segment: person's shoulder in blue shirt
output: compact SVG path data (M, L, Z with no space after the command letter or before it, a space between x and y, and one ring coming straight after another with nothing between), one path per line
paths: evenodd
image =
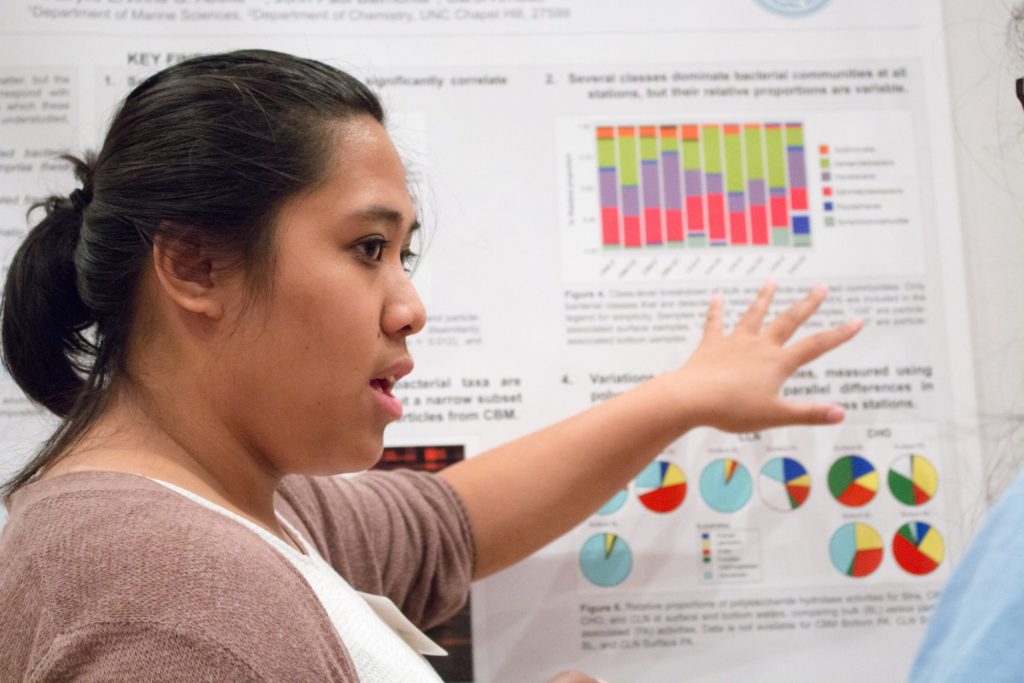
M1024 471L993 509L943 592L913 666L910 679L914 683L942 681L998 682L1003 681L1024 682Z

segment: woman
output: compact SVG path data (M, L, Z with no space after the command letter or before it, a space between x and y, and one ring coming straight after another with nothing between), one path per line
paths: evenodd
M95 160L74 163L82 186L66 198L52 198L11 265L4 297L3 339L6 367L29 396L62 418L62 425L33 461L8 484L10 516L0 548L1 679L121 678L149 679L435 681L430 669L354 590L387 596L420 626L443 620L463 603L469 582L507 567L573 527L629 481L661 450L697 424L743 432L784 424L838 423L844 415L838 406L789 404L778 397L779 386L797 368L855 335L856 322L785 345L826 296L821 287L763 328L773 289L767 285L731 334L723 334L720 301L709 308L705 339L686 365L580 415L433 475L373 473L346 479L313 477L369 468L381 454L383 427L402 413L391 387L413 369L405 339L423 328L425 313L405 273L417 224L401 163L384 129L380 104L361 82L322 64L272 52L248 51L193 59L157 73L126 97Z

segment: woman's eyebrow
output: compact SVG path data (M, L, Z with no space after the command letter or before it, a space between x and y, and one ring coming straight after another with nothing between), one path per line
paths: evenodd
M352 216L352 220L363 222L376 223L382 222L390 224L393 230L400 230L405 224L405 219L402 213L394 209L382 206L375 206L355 212ZM407 228L410 235L421 227L419 220L414 218Z

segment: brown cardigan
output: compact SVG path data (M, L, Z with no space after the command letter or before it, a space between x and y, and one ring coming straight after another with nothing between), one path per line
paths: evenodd
M286 559L249 529L141 476L107 472L80 472L44 479L23 487L11 498L9 519L0 539L0 680L358 681L352 661L314 593ZM472 571L473 545L468 521L457 495L441 478L417 472L368 473L354 478L287 477L278 490L277 508L357 590L389 596L416 624L426 628L452 615L465 601Z

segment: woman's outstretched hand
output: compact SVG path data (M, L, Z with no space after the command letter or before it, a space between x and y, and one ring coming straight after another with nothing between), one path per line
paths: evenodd
M765 319L775 292L775 283L767 283L732 331L727 334L723 325L722 300L716 297L709 306L703 340L684 366L669 376L685 394L687 420L691 426L708 426L730 432L747 432L777 426L797 424L835 424L844 418L843 408L833 404L799 404L783 400L779 394L782 385L798 368L851 339L862 327L861 321L855 320L788 344L797 331L820 306L828 293L824 285L819 286L766 325Z
M765 326L775 287L769 283L730 333L724 332L721 300L710 303L704 338L684 367L658 376L577 415L448 468L440 474L457 490L472 523L476 550L475 578L482 578L521 559L578 524L635 477L655 457L692 427L707 426L726 431L745 432L792 424L833 424L844 419L840 406L790 403L779 396L783 384L798 368L851 339L861 328L859 320L789 343L797 331L819 307L827 291L818 287Z

